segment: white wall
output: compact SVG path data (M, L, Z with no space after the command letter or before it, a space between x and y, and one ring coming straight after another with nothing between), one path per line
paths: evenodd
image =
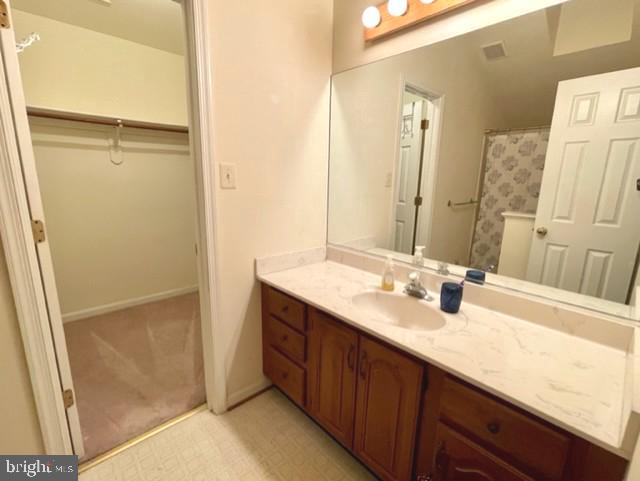
M0 378L0 388L3 394L0 398L0 424L2 431L0 438L0 453L7 454L37 454L43 452L43 444L36 412L32 389L19 327L7 271L4 252L0 244L0 364L2 371Z
M18 40L36 31L42 38L19 55L27 103L30 106L172 124L187 125L185 70L184 57L122 39L13 9L14 26Z
M329 83L331 71L332 0L283 0L276 2L249 0L238 2L215 0L209 3L213 81L214 125L213 132L215 162L234 163L237 168L237 189L217 191L219 233L217 259L220 275L220 328L228 381L228 397L232 403L265 383L262 373L260 295L254 272L254 258L324 245L326 240L326 205L329 111Z
M479 2L479 5L468 7L450 15L446 15L376 42L364 44L361 20L362 11L368 6L380 4L379 0L334 0L334 36L333 73L338 72L450 38L527 13L566 1L562 0L494 0L490 2Z
M39 180L63 318L81 318L128 306L132 302L143 303L154 299L159 295L172 296L197 287L197 263L195 253L195 188L193 164L189 154L188 135L125 129L121 135L121 154L108 147L114 140L115 128L85 124L35 119L31 121L32 136Z
M480 64L481 59L475 50L467 48L465 40L461 38L397 56L333 76L329 225L329 242L342 243L362 238L374 238L378 247L389 248L393 188L386 187L386 176L393 171L398 155L398 132L403 79L413 85L444 96L443 107L444 117L441 133L439 164L436 181L431 249L426 256L450 262L467 263L475 211L471 208L453 210L447 206L448 200L461 201L476 196L484 129L502 126L502 120Z

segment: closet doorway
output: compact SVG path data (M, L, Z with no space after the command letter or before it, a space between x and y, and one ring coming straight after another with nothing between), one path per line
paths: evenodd
M182 5L171 0L110 3L88 2L63 8L32 0L11 1L11 32L2 32L3 58L20 155L7 159L13 168L9 196L25 195L28 203L4 212L11 221L31 223L37 256L34 260L15 226L3 224L3 239L8 247L7 261L11 268L24 271L26 289L14 288L37 313L29 318L19 311L47 453L76 453L82 462L96 457L206 402L219 413L225 389L214 390L211 369L203 359L212 359L212 280L211 185L207 142L199 132L208 113L202 88L207 76L190 81L184 65L202 70L202 60L193 61L202 5L195 1ZM15 160L23 174L16 177Z

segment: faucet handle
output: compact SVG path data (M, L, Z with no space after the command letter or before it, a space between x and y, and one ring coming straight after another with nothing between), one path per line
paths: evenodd
M413 271L409 273L408 278L410 282L410 283L415 285L419 283L420 277L420 273L416 271Z

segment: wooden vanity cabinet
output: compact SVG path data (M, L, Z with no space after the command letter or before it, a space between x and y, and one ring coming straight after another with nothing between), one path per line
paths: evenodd
M437 450L431 475L418 477L418 481L534 481L534 479L524 474L446 425L439 422L437 427L436 438Z
M262 285L262 296L264 373L280 389L384 481L623 481L627 461L581 439L409 355L275 289Z
M507 481L518 480L553 481L623 481L627 464L625 460L533 416L451 376L429 365L428 372L429 386L423 401L421 424L416 457L416 480L421 481Z
M353 437L356 394L356 365L358 357L358 333L318 310L311 308L310 319L309 350L309 371L308 384L309 402L308 406L309 412L333 437L350 450L353 445Z
M422 391L423 368L420 362L362 334L320 311L310 307L308 379L309 414L342 444L349 449L383 480L394 481L410 481L412 473L413 456Z
M368 466L384 480L410 480L412 472L414 449L423 383L423 365L412 358L367 337L360 335L355 432L354 437L354 453Z
M301 407L305 407L307 403L306 389L307 379L306 363L307 359L307 305L276 290L263 285L262 290L263 346L263 371L266 376L291 399Z

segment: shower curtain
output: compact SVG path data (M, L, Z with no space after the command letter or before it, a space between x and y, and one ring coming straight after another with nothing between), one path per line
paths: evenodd
M549 136L549 127L539 129L515 130L508 132L487 134L485 141L485 154L480 204L473 237L470 259L470 267L484 269L494 266L493 272L497 271L504 228L504 218L501 214L506 211L526 213L536 213Z

